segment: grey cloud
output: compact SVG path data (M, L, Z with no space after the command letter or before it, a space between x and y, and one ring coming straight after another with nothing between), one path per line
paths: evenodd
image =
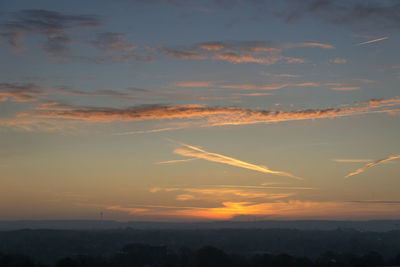
M42 96L47 94L45 91L46 88L33 83L27 83L23 84L19 83L0 83L0 98L4 101L8 99L17 102L31 102L36 101Z
M293 22L300 18L310 15L314 15L331 23L338 24L347 24L356 25L364 27L385 28L396 28L400 27L400 4L397 0L380 1L374 0L370 1L338 0L288 0L288 5L287 9L278 12L278 16L283 18L288 22Z
M69 15L58 12L38 9L34 9L30 10L23 10L13 14L13 20L0 24L0 36L7 39L9 44L15 49L20 50L22 49L21 42L26 34L37 34L45 36L46 40L43 46L45 51L49 51L53 54L66 51L66 46L70 39L67 34L68 30L76 28L95 28L102 27L102 24L97 16L83 15Z
M135 46L126 42L127 35L118 33L110 32L101 32L103 33L98 33L90 42L92 45L96 47L108 51L106 52L114 53L116 52L131 53L135 50Z

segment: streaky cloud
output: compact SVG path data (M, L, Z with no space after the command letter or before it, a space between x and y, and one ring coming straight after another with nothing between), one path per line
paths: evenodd
M195 160L197 160L197 158L190 158L188 159L172 160L166 161L156 162L156 164L170 164L183 162L187 162Z
M181 148L175 148L174 153L187 157L202 159L213 162L221 163L242 168L248 169L259 172L289 177L299 180L303 180L301 178L289 173L280 171L276 171L272 170L265 166L253 164L230 157L219 154L206 151L199 147L186 144L180 142Z
M331 159L332 161L342 163L358 163L371 162L374 160L368 159Z
M400 155L393 155L395 156L390 156L386 158L374 161L367 164L361 168L357 169L356 171L352 172L345 176L345 178L349 178L350 177L364 172L369 168L379 165L386 162L394 160L400 158Z

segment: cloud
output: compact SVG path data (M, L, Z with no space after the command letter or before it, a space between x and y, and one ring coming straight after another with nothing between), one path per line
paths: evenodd
M31 83L0 83L0 96L2 101L6 101L7 99L11 100L15 102L33 102L38 100L38 99L43 96L48 94L43 91L47 88Z
M187 194L181 194L177 196L176 199L177 200L181 201L185 201L195 199L195 197L191 195Z
M257 57L250 55L243 55L232 52L227 52L219 54L218 54L213 57L215 59L225 61L231 63L237 64L242 63L256 63L260 64L269 65L276 63L282 59L282 57L275 56L267 57Z
M93 91L85 91L73 89L66 87L59 87L54 90L61 94L64 94L76 96L80 96L99 97L113 97L127 99L133 100L139 98L131 94L111 89L101 89Z
M299 43L291 43L287 44L287 47L291 48L298 47L313 47L325 49L334 49L335 47L333 45L329 44L314 42L301 42Z
M101 32L103 33L98 33L95 37L91 42L94 46L107 51L111 53L116 52L126 52L131 53L135 50L135 46L126 42L127 35L118 33L110 32Z
M178 197L184 195L190 195L190 199L194 199L199 200L201 199L210 201L210 199L214 200L223 201L235 199L261 199L274 200L286 198L293 196L296 193L279 193L263 192L258 188L232 187L217 186L213 187L203 187L199 188L195 187L175 187L153 188L149 191L153 193L166 192L176 192ZM189 200L189 198L181 199L176 200Z
M286 172L272 170L265 166L257 165L246 162L230 157L219 154L206 151L199 147L188 145L183 143L179 143L182 147L174 149L174 153L182 156L194 158L203 159L208 161L220 163L238 167L248 169L255 171L264 173L277 175L291 177L289 178L302 179L298 177Z
M159 50L162 54L175 58L180 59L205 59L205 55L201 55L203 54L198 52L187 50L181 50L165 48L163 48Z
M331 59L329 62L336 64L343 64L347 63L347 59L341 58L334 58L336 59Z
M273 16L284 20L288 23L293 23L302 18L311 18L323 20L336 25L353 25L365 29L366 27L375 28L400 28L400 19L398 15L400 12L400 5L397 0L392 0L382 1L376 0L368 1L312 0L286 0L282 1L260 0L253 1L243 0L154 0L150 1L136 0L137 2L149 4L169 4L177 7L200 11L209 10L211 9L216 10L220 9L229 10L239 7L248 9L253 13L252 18L259 18Z
M221 88L230 89L251 90L277 90L288 86L288 84L267 85L262 85L246 84L232 84L228 85L222 85L218 86Z
M122 211L129 214L147 216L156 216L160 219L170 218L181 219L226 220L232 219L237 216L250 215L271 219L303 219L307 218L314 219L361 219L373 219L370 214L374 214L374 218L395 218L394 214L398 214L400 210L399 203L391 201L389 202L376 202L354 201L341 202L327 201L326 202L291 200L284 201L281 200L269 202L243 201L224 201L216 205L199 207L189 206L146 205L133 205L126 207L115 205L106 207L106 209ZM144 211L139 210L144 208Z
M277 16L283 18L288 22L293 22L303 17L309 17L314 14L316 18L322 19L334 24L341 25L354 25L359 27L388 28L400 28L400 18L398 15L400 11L400 3L397 1L348 1L326 0L287 0L288 5L282 11L278 12Z
M234 64L247 63L253 63L265 65L275 64L279 62L294 63L304 63L307 61L302 58L286 57L282 55L282 52L289 49L301 47L308 48L333 49L333 45L315 42L284 43L280 43L272 41L214 41L216 42L211 42L196 44L187 47L175 48L167 48L163 47L158 49L159 53L170 57L179 59L204 60L213 60L222 61Z
M388 37L383 37L381 38L375 39L363 42L356 44L358 46L368 44L377 42L389 39Z
M400 98L391 98L393 99L372 100L361 103L355 103L351 106L336 108L295 110L291 111L277 110L246 109L234 107L209 107L202 105L187 105L175 106L153 105L146 105L124 108L102 107L51 106L44 107L40 110L20 114L20 116L39 118L60 119L67 119L94 122L131 121L149 120L184 119L196 122L205 127L228 125L240 125L264 123L274 123L286 121L304 120L341 117L375 113L392 113L397 111L396 106L400 105Z
M207 42L209 43L204 43L199 45L200 48L205 50L218 51L222 50L222 49L226 48L226 45L222 42Z
M67 49L67 45L71 41L67 33L71 29L94 28L103 27L98 17L87 15L71 15L53 11L38 9L20 11L14 14L14 20L8 21L0 25L0 36L7 39L9 44L17 51L24 50L21 42L26 35L31 34L45 35L46 39L43 44L44 51L56 55L64 53Z
M99 64L107 62L116 62L132 60L150 61L154 58L149 55L137 55L135 52L136 47L126 41L128 35L112 32L101 32L83 39L73 38L73 34L76 30L100 28L104 26L99 17L91 15L73 15L47 10L33 9L31 10L23 10L15 13L11 13L12 19L0 24L0 38L6 39L11 47L16 51L21 51L25 49L22 42L26 36L37 35L44 37L45 39L39 46L48 56L56 60L56 62L64 63L74 61ZM74 55L70 53L70 45L73 43L83 43L104 51L111 55Z
M375 162L371 162L353 172L352 172L345 176L345 178L347 178L364 172L369 168L379 165L386 162L394 160L400 158L400 155L393 155L395 156L390 156L386 158L374 161Z
M316 87L320 85L314 82L294 83L272 84L266 84L262 85L258 84L222 84L215 81L187 81L185 82L177 82L172 84L172 86L185 87L211 87L227 89L251 90L277 90L286 87Z
M154 129L146 130L131 131L127 132L122 132L114 134L112 135L130 135L141 134L156 133L168 131L173 131L183 129L184 127L180 126L182 127L167 127Z
M72 40L69 36L64 34L59 34L61 35L49 36L48 39L42 44L42 48L46 53L47 55L52 57L59 56L66 56L66 54L70 51L69 44L70 44Z

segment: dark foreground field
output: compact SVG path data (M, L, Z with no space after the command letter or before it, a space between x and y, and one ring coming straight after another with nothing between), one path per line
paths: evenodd
M17 266L140 266L295 266L392 266L400 265L400 230L395 230L383 232L363 231L351 229L320 230L278 229L159 229L142 229L124 228L126 229L92 230L21 230L0 232L0 267Z

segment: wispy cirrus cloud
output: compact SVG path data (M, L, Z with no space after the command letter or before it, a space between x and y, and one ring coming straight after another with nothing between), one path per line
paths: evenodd
M262 75L270 77L287 78L297 78L302 76L297 74L284 73L276 74L267 72L263 72L265 73L262 73Z
M253 164L230 157L219 154L206 151L200 147L188 145L189 144L179 143L181 147L174 150L174 153L183 156L193 158L203 159L208 161L220 163L238 167L248 169L255 171L264 173L277 175L284 176L296 179L302 179L298 177L286 172L272 170L265 166Z
M242 84L228 84L215 81L186 81L184 82L179 82L173 83L170 85L181 87L210 87L226 89L250 90L276 90L281 89L287 87L316 87L320 84L313 82L297 82L273 84L248 84L250 83Z
M394 160L400 158L400 155L393 155L395 156L390 156L383 159L377 160L373 162L371 162L353 172L352 172L345 176L345 178L349 178L350 177L364 172L368 169L375 166L379 165L386 162Z
M197 199L197 200L206 198L207 199L211 198L215 200L226 200L234 198L241 199L255 199L253 198L263 199L274 200L286 198L296 194L292 192L286 193L277 193L265 192L255 188L242 188L226 187L221 186L217 187L176 187L154 188L149 191L153 193L162 192L173 192L177 194L176 199L183 201Z
M195 87L193 88L202 87L211 87L216 85L216 82L214 81L186 81L182 82L177 82L172 84L172 86L185 87Z

